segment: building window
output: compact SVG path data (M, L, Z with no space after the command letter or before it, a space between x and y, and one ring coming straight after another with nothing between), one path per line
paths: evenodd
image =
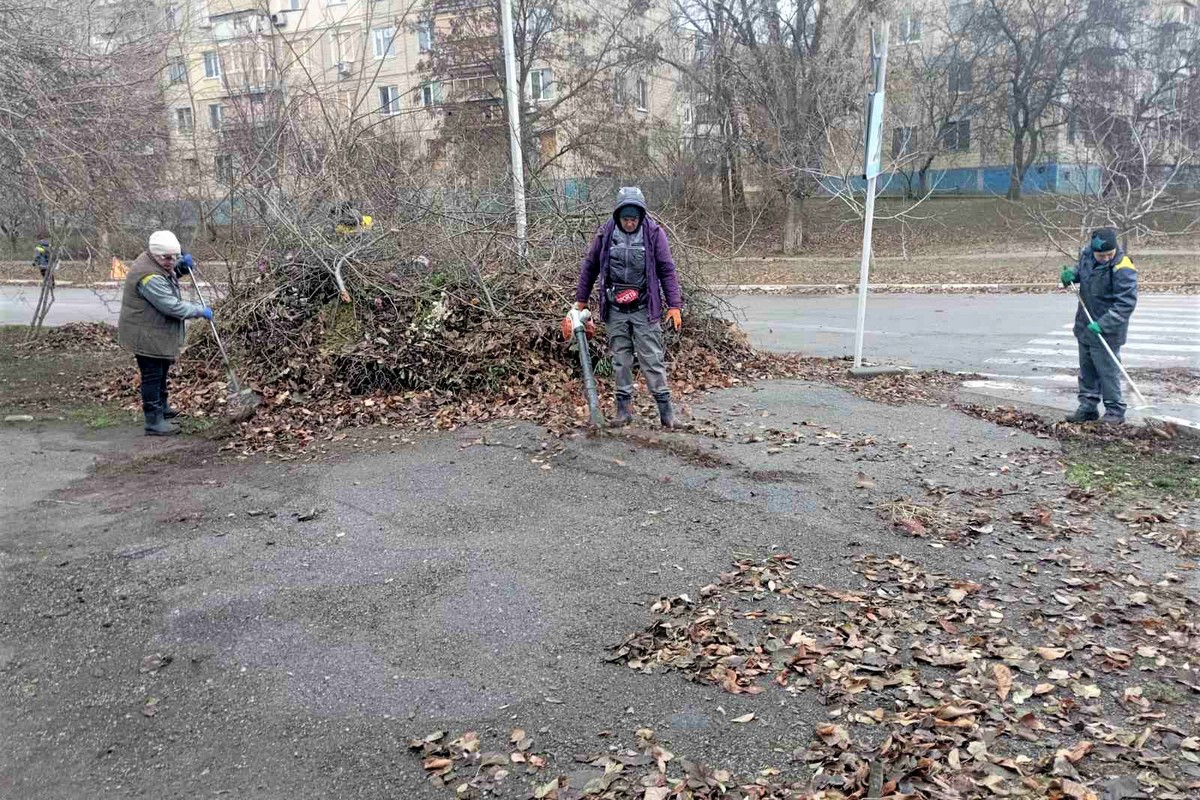
M950 152L968 152L970 148L970 120L959 120L949 122L943 125L939 135L939 139L944 150Z
M194 129L194 123L193 110L190 108L175 108L176 124L177 129L180 134L188 135L192 133Z
M168 78L170 83L174 84L187 82L187 67L184 59L180 57L174 57L168 60Z
M530 89L531 99L536 102L553 100L553 81L552 70L548 68L531 70L530 75Z
M375 58L380 59L390 57L393 53L393 44L395 36L395 27L388 27L374 28L372 32L373 50Z
M637 109L645 112L648 108L648 82L646 79L639 77L636 83L636 91Z
M893 132L892 154L893 158L899 158L914 153L917 148L917 128L913 127L896 127Z
M417 24L418 51L424 53L429 52L433 50L434 30L433 21L422 21Z
M952 61L949 67L948 81L949 85L949 91L956 94L970 91L972 87L972 69L970 63L958 61Z
M693 109L691 103L683 104L682 113L682 121L684 125L691 125L693 120Z
M217 155L214 159L214 170L217 181L228 184L232 182L233 178L233 154Z
M208 104L208 112L210 129L214 131L220 131L222 126L223 110L221 103Z
M165 23L168 30L178 30L180 26L180 9L178 5L174 3L168 3L165 8Z
M303 0L288 0L284 10L298 11L302 9L302 4Z
M613 79L613 100L615 105L625 105L627 102L627 92L624 75L616 75Z
M947 18L951 32L961 32L965 30L969 24L973 13L973 8L971 0L948 0L948 9Z
M400 112L400 95L397 86L383 86L379 87L380 113L384 115L396 114Z
M437 85L431 82L421 84L418 90L417 101L418 105L422 107L431 108L436 104L439 94Z
M542 6L536 6L528 10L526 18L526 36L530 37L546 33L550 30L552 22L552 13L550 8Z
M205 51L203 55L205 74L206 79L219 79L221 76L221 65L219 53L215 51Z
M919 16L911 11L906 11L900 17L898 27L899 38L902 43L907 44L918 43L921 41L922 29L922 22Z

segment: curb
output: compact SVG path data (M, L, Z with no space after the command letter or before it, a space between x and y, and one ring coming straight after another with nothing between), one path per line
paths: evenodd
M1018 293L1031 290L1047 291L1061 288L1058 283L1004 283L982 284L915 283L911 284L868 284L869 291L904 291L927 290L958 291L1004 291ZM715 292L726 294L796 294L842 292L857 292L857 284L711 284L710 289ZM1148 282L1139 284L1139 289L1163 290L1185 288L1200 290L1200 283L1184 281L1172 282Z

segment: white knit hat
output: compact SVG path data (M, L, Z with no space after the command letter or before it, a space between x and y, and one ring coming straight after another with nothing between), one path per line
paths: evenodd
M177 238L174 233L168 230L160 230L150 234L148 245L148 249L151 255L158 256L173 255L178 256L181 252L181 246Z

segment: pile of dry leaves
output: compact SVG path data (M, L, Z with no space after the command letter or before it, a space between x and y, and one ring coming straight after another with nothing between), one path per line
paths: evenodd
M993 797L1076 798L1152 796L1172 800L1196 797L1200 789L1200 729L1194 711L1200 680L1194 657L1200 642L1200 608L1168 580L1153 586L1110 567L1096 567L1057 551L1042 558L1065 573L1049 586L1000 584L958 579L932 572L903 557L862 556L853 565L862 587L842 589L793 581L796 560L781 554L760 562L744 560L695 597L664 598L655 604L656 620L612 649L612 660L644 672L673 671L736 694L753 695L773 691L795 695L817 693L829 711L829 723L816 726L813 742L793 755L813 771L809 791L832 797L988 798Z
M611 746L605 752L575 755L573 763L556 763L553 755L536 753L531 736L520 728L512 730L507 740L497 741L486 751L479 733L470 730L453 739L442 730L408 742L409 748L420 755L422 765L432 784L452 790L456 799L469 800L492 796L517 796L545 800L747 800L780 800L806 797L800 787L788 787L774 780L773 770L741 785L728 770L711 768L675 754L658 741L652 728L637 729L634 747ZM532 784L532 792L521 792L516 785ZM505 793L510 786L515 794Z
M118 348L116 328L105 323L95 322L73 322L57 327L43 328L36 337L20 346L22 351L35 352L77 352L114 350Z

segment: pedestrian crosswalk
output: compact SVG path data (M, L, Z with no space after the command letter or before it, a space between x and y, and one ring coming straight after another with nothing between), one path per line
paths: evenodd
M1152 406L1147 413L1200 427L1200 395L1181 393L1177 382L1170 384L1157 380L1154 373L1143 372L1140 380L1138 370L1195 370L1200 375L1200 296L1174 295L1143 295L1131 318L1127 341L1120 356ZM1022 399L1022 395L1044 402L1048 395L1060 395L1063 408L1073 405L1078 358L1072 320L985 361L982 379L967 382L965 386L991 393L1000 392L1012 399Z

